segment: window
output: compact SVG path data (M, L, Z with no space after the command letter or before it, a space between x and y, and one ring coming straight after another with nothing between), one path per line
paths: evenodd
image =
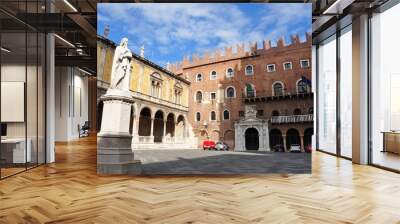
M247 65L245 69L246 75L253 75L253 66L251 65Z
M272 116L279 116L279 111L275 110L273 111L272 112Z
M202 101L202 92L198 91L196 93L195 99L197 103L201 103Z
M293 113L295 115L301 115L301 110L298 108L296 108Z
M224 110L223 115L223 119L225 120L229 120L230 118L230 114L228 110Z
M196 75L196 80L197 82L201 82L203 80L202 73L201 75L200 73Z
M210 74L210 80L214 80L217 79L217 72L216 71L212 71Z
M284 70L291 70L292 68L292 63L290 62L285 62L284 64L283 62Z
M161 94L162 80L163 82L161 75L159 73L155 72L152 75L151 73L150 81L151 79L151 84L150 95L157 98L161 98Z
M215 121L216 119L216 112L215 111L211 111L210 115L210 119L211 121Z
M235 98L235 89L232 87L228 87L226 90L226 97L229 98Z
M211 92L210 94L211 100L215 100L216 98L216 92Z
M200 121L201 120L201 116L200 112L196 112L196 121Z
M267 72L275 72L276 71L275 64L269 64L266 66Z
M257 116L264 116L264 110L257 110Z
M300 60L301 69L302 68L309 68L310 67L310 63L308 59L302 59L304 60Z
M228 77L229 78L234 76L234 70L232 68L228 68L226 72L226 77Z
M251 84L246 84L245 90L246 94L246 97L255 97L255 89L253 85Z
M306 81L300 80L297 83L297 93L300 94L307 93L308 91L308 87L306 83L304 82Z
M239 111L238 113L239 117L244 117L244 111Z
M174 99L176 104L180 104L181 103L181 99L182 91L183 90L182 85L178 82L177 82L174 87Z
M274 84L273 85L273 95L276 96L283 96L283 87L282 83L278 82Z

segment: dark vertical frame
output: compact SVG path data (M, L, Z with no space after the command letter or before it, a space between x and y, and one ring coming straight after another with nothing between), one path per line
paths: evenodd
M316 149L319 150L319 109L318 105L319 99L319 90L318 92L319 84L319 62L318 64L319 56L319 43L314 46L316 46L315 49L315 63L316 66L315 71L316 72L315 79L315 91L316 99L314 111L315 111L315 118L316 120L315 125L316 125L315 129L315 133Z
M341 66L340 43L341 31L339 27L337 27L336 30L336 153L338 156L342 156L341 153L341 110L340 106L341 100L340 84L341 78Z
M47 36L48 32L42 32L32 27L26 23L24 23L25 30L21 30L21 35L25 34L25 70L24 93L24 114L25 136L25 169L6 176L2 176L2 170L0 166L0 180L10 177L47 163L47 109L47 62ZM28 30L32 30L33 36L36 32L36 101L36 115L37 119L36 124L36 143L37 141L36 163L29 167L27 162L28 156L27 152L28 144L28 127L27 98L28 72ZM42 69L42 81L44 85L43 93L44 97L42 106L44 110L44 115L41 120L44 125L43 141L44 145L41 147L44 147L43 151L45 155L40 155L44 159L43 163L39 163L39 69L38 70L39 62L39 32L44 34L43 38L40 38L41 43L44 44L44 49L40 53L44 61L44 66ZM28 7L28 3L36 3L36 13L39 13L39 2L43 2L46 6L45 11L47 14L49 0L30 0L32 1L25 0L21 0L21 3L25 4L25 20L27 19ZM0 52L0 83L2 80L1 72L2 64L2 52ZM0 46L2 46L2 32L0 28ZM0 159L1 157L1 145L0 143ZM1 123L1 112L0 114L0 125ZM0 92L0 100L1 98L1 91ZM1 110L1 104L0 106L0 112ZM1 29L1 22L0 27ZM1 90L1 84L0 89Z

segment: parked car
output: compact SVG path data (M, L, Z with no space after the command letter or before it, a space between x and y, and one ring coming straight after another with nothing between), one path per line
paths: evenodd
M284 146L280 144L276 144L278 145L274 145L272 149L273 149L274 152L284 152L285 150L284 151Z
M214 141L210 140L207 140L203 141L203 150L207 150L205 149L210 150L215 149L216 145Z
M290 145L290 152L293 152L300 153L301 151L300 145L294 144L292 145Z
M217 142L215 146L215 149L221 151L227 151L229 150L229 146L225 143L220 141L221 142Z

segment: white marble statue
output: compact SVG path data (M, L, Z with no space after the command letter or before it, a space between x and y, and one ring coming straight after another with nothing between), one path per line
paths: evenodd
M128 48L128 39L126 38L122 38L122 39L119 46L117 46L114 55L112 67L111 80L110 88L113 89L117 89L122 90L129 91L129 87L131 68L131 64L132 54L130 50Z

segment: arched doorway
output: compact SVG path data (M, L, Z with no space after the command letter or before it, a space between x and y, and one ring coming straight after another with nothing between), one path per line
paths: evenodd
M153 128L154 142L157 143L162 142L164 127L164 115L162 111L160 110L158 110L155 115L153 124Z
M182 138L185 137L185 121L183 116L181 115L179 115L177 121L176 129L175 132L175 136Z
M303 137L304 143L304 148L307 149L305 148L309 148L311 149L312 142L313 128L307 128L304 133L304 139Z
M259 148L259 133L257 129L255 128L248 128L245 132L245 144L246 150L258 150Z
M270 132L270 148L275 151L282 151L283 148L284 150L283 141L282 132L278 129L272 129Z
M290 149L290 146L293 145L299 145L299 147L301 143L300 140L299 132L295 129L289 129L287 132L286 137L287 149Z
M224 142L231 148L229 149L234 149L234 145L235 139L234 131L230 130L226 130L228 131L225 131L224 136Z
M216 130L214 130L211 132L211 136L210 139L216 142L220 141L220 131Z
M174 137L175 135L175 117L173 113L169 113L167 117L166 128L166 136L170 137Z
M97 132L100 132L101 128L102 116L104 104L103 101L100 101L97 106L97 115L96 113L97 119Z
M150 136L151 128L151 110L148 108L146 107L141 110L139 120L139 136Z

